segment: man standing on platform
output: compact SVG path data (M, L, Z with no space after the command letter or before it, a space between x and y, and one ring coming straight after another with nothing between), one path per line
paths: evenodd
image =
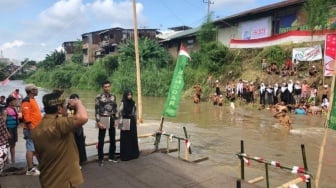
M26 175L38 175L41 173L40 172L37 168L33 166L33 157L35 153L34 143L33 142L31 138L31 131L38 125L42 118L42 115L40 109L37 102L35 98L38 94L38 88L33 84L28 84L25 88L27 95L22 101L21 108L23 116L24 125L23 130L24 139L26 140L26 152L27 168Z
M102 85L103 93L96 96L95 101L95 114L97 127L99 128L98 141L98 155L99 165L101 166L103 165L104 155L104 143L106 131L108 128L109 137L110 141L108 142L110 143L109 148L109 161L116 162L115 155L116 146L115 141L115 134L116 130L114 125L116 117L117 109L116 96L110 93L111 85L110 81L106 81L102 83Z
M88 120L87 112L81 101L77 98L71 98L68 103L76 112L76 114L68 117L66 100L62 90L55 90L51 93L44 95L42 100L44 105L45 115L39 124L32 132L32 138L35 144L37 157L39 161L39 167L41 171L41 175L39 177L42 188L75 188L84 182L83 176L80 169L78 152L74 137L74 133L75 129L84 125Z

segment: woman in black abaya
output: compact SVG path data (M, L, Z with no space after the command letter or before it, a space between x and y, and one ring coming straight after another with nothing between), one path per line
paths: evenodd
M137 124L136 113L136 106L134 101L132 98L133 93L129 90L126 90L123 95L119 110L119 117L122 119L130 119L130 130L125 130L121 129L120 132L120 160L123 161L131 160L139 157L139 153L138 141L137 134L137 129L136 122Z

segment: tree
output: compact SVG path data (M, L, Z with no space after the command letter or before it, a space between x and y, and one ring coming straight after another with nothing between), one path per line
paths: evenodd
M328 20L330 17L330 10L332 3L333 0L307 0L304 5L304 9L306 17L307 17L308 24L312 34L312 36L315 30L319 30L327 28L328 24Z
M54 50L51 55L47 54L45 59L40 63L39 62L38 67L44 68L47 69L51 69L58 65L60 65L64 64L65 60L65 54L63 50L60 51Z
M141 66L144 67L161 68L166 66L171 62L171 58L169 54L157 41L146 38L140 38L139 43L139 55ZM120 57L121 63L125 63L127 62L134 63L135 61L135 55L134 42L131 40L127 40L127 41L119 46Z
M217 34L218 30L215 26L211 20L210 14L207 18L207 19L202 25L200 29L197 33L196 36L198 44L202 47L203 45L213 41L216 41L217 39Z
M117 70L118 66L118 56L116 55L108 55L104 57L101 62L102 62L102 63L105 68L108 75L110 75L114 72L113 71Z

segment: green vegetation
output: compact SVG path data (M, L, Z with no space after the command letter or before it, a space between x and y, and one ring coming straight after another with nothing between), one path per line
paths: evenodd
M268 63L275 63L282 68L286 58L291 57L292 47L304 47L304 44L281 46L275 46L258 49L230 49L216 41L217 28L207 21L202 27L197 35L198 49L190 53L191 59L185 71L185 96L191 96L193 93L193 86L197 84L202 85L204 97L213 92L213 88L209 87L207 83L208 76L211 75L215 81L217 79L224 83L241 79L258 82L260 80L269 80L261 71L261 59L266 57ZM46 88L59 88L68 89L72 88L98 91L101 83L106 80L111 80L113 87L113 92L120 94L126 89L132 89L135 93L137 89L136 82L136 74L134 44L133 41L129 40L119 46L119 53L116 55L108 55L103 58L99 59L91 65L85 66L81 63L82 59L81 42L77 43L77 49L72 57L70 61L65 61L65 56L64 52L54 51L41 62L37 64L38 69L26 80ZM172 58L168 52L155 41L144 38L139 40L139 52L141 75L142 95L147 96L166 96L168 92L176 60Z
M315 30L319 30L328 28L328 20L330 16L331 11L327 11L331 9L331 4L332 6L335 1L336 0L307 0L304 5L304 8L308 23L309 27L311 30L312 34L313 34Z

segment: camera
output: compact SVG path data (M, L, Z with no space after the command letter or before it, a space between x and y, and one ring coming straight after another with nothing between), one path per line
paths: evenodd
M78 94L74 93L75 94L71 94L69 97L69 99L77 99L75 98L79 99L79 98ZM70 111L74 111L75 114L75 108L73 106L72 107L68 101L67 107Z

